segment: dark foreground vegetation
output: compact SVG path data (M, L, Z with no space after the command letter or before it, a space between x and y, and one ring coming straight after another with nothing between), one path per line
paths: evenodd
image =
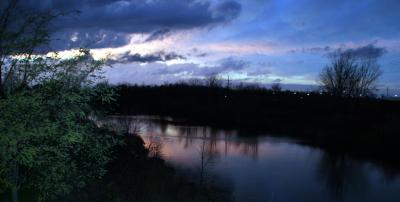
M396 155L400 131L399 123L400 107L400 102L363 97L357 98L348 98L332 96L318 92L295 92L261 89L263 88L245 87L231 89L218 86L209 86L182 84L154 86L137 86L121 85L116 88L120 96L117 100L118 104L115 108L115 113L128 115L135 114L146 114L179 117L198 124L204 124L218 126L267 131L271 133L297 137L327 147L333 147L346 150L351 150L367 154L378 154L383 153Z
M178 176L174 168L166 164L164 160L157 156L151 155L154 151L150 148L146 148L142 139L136 135L128 135L123 138L123 143L114 148L113 153L117 158L109 163L106 167L108 171L102 179L93 180L84 189L76 189L71 194L54 201L61 202L90 201L103 202L115 201L122 202L130 202L134 201L147 202L165 201L166 202L183 202L190 201L194 202L213 201L223 202L224 201L231 201L232 197L229 190L196 182L189 182L182 176Z

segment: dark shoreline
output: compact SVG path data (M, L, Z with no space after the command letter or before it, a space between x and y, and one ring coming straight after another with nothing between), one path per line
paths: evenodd
M400 102L370 98L340 98L318 93L292 92L287 91L279 92L257 88L229 89L221 87L193 86L185 84L173 84L175 85L151 86L132 86L122 85L115 87L120 96L117 100L117 104L111 114L118 115L148 115L167 116L184 119L187 124L204 125L227 129L236 129L241 130L267 133L285 137L295 138L311 146L318 147L340 153L397 164L399 149L400 131Z
M198 202L210 200L215 201L232 201L231 190L224 187L219 187L212 185L205 185L190 181L178 174L176 168L166 162L162 157L150 155L152 149L146 147L142 138L135 134L126 134L117 137L123 142L114 147L111 152L115 158L107 164L107 171L103 177L92 181L82 188L73 190L70 194L53 200L55 202L90 201L102 202L113 201L161 201L189 201Z

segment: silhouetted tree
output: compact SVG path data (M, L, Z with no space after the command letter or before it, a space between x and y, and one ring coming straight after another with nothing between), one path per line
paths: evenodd
M280 92L282 89L281 85L279 84L281 83L274 83L271 87L272 90L276 92Z
M236 87L236 89L243 90L259 90L263 89L259 84L255 83L248 83L240 82Z
M18 0L11 0L3 4L0 8L0 96L4 96L7 91L17 89L29 84L38 73L38 68L32 68L30 64L33 61L39 62L37 57L34 56L34 52L41 46L45 45L50 41L48 27L51 20L57 16L47 12L32 12L22 9Z
M207 86L212 87L220 87L222 86L222 82L218 76L219 75L213 75L209 76L206 80L206 82Z
M343 96L347 97L354 96L367 96L372 95L372 90L375 88L376 82L382 73L380 67L377 63L377 58L368 57L370 58L363 57L363 58L349 52L339 52L332 56L332 60L331 64L325 67L320 74L320 81L327 92L337 96Z
M188 80L188 85L193 86L202 86L203 85L203 81L200 79L195 78L193 79Z

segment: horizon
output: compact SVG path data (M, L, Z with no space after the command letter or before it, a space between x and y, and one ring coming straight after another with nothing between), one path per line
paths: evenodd
M245 83L238 81L230 81L231 85L231 87L239 86L241 84L247 85L251 86L254 85L261 88L269 89L275 84L279 84L282 90L283 91L287 91L285 90L296 92L320 92L324 86L316 84L315 85L309 84L311 85L303 84L293 84L271 83L255 83L257 82L251 83ZM388 88L379 88L379 87L373 91L374 93L377 97L388 98L395 98L397 99L400 95L400 89L386 87ZM155 83L134 83L126 82L112 83L112 85L137 85L142 86L140 85L151 86L160 86L172 84L173 85L175 84L186 83L190 85L190 80L180 80L175 82ZM227 80L222 80L221 78L222 83L222 87L226 86L227 84ZM204 80L199 80L202 81L206 81Z

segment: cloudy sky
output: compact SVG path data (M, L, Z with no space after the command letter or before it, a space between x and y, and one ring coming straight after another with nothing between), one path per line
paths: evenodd
M266 83L280 82L284 84L301 84L305 85L316 84L319 71L329 62L328 54L336 49L349 50L362 54L377 56L384 73L379 83L382 87L400 88L400 0L336 0L332 1L318 0L132 0L24 0L25 5L38 9L60 10L65 12L78 13L65 16L55 22L52 46L57 50L66 53L70 50L79 47L91 48L96 58L108 58L110 67L105 68L107 79L113 83L127 82L132 83L146 83L157 84L193 78L202 78L215 74L238 81Z

